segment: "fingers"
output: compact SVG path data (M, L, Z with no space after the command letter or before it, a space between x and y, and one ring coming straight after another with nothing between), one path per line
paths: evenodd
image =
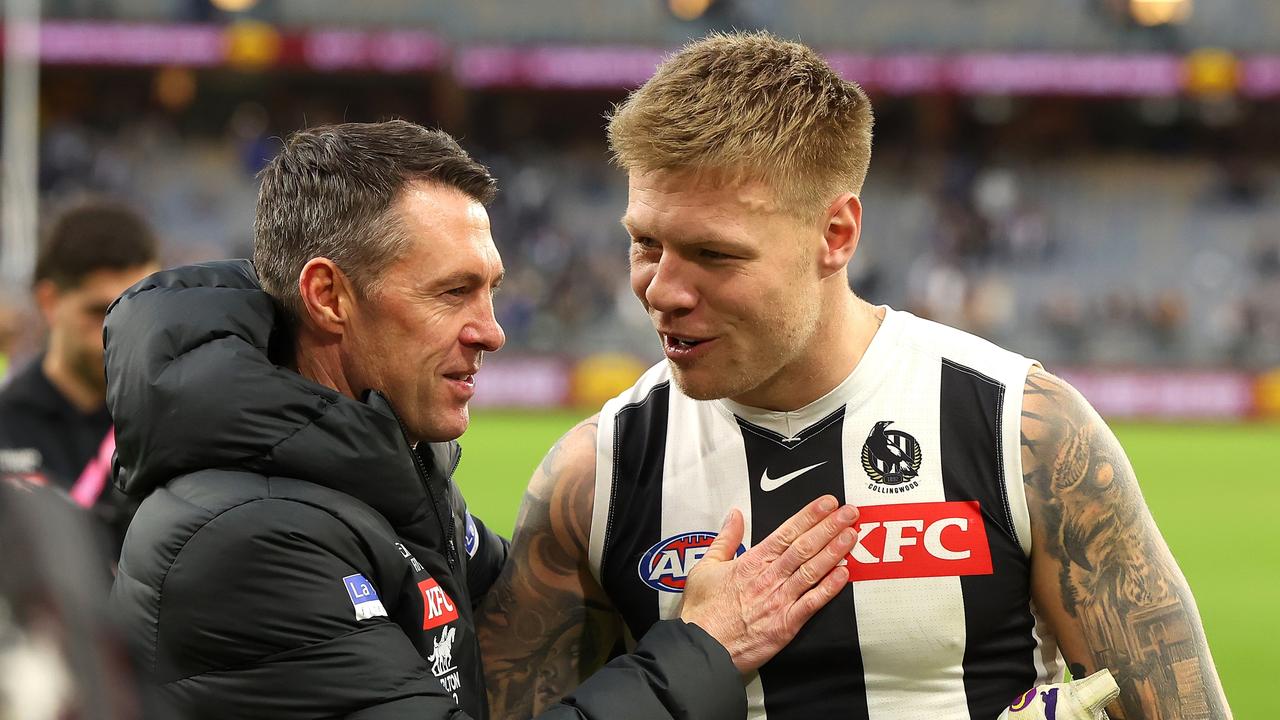
M744 520L740 510L732 509L719 533L703 557L703 560L710 559L721 561L728 561L734 558L744 536Z
M838 595L849 581L849 571L847 566L840 565L835 567L815 586L799 598L791 607L787 613L785 630L789 634L788 641L823 607Z
M763 541L754 547L749 552L765 562L770 562L782 555L798 539L805 533L830 515L839 506L836 498L830 495L825 495L813 501L781 525Z
M781 582L794 573L812 558L818 557L842 531L850 528L857 519L858 511L851 506L846 505L840 508L798 538L778 559L774 564L775 580ZM820 572L809 577L805 588L818 582L830 568L826 567Z
M851 527L845 527L824 546L821 551L802 565L784 581L783 589L784 597L797 598L802 596L831 573L848 554L856 542L857 532Z

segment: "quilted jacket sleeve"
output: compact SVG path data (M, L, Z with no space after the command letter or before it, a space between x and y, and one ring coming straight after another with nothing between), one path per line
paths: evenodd
M746 704L742 681L724 648L698 628L678 621L663 621L653 626L640 642L634 653L618 657L587 680L560 703L539 714L534 720L740 720L746 717ZM454 708L443 712L425 699L411 698L375 706L348 716L347 720L434 720L438 718L465 720L469 717Z
M327 511L292 500L260 499L231 508L208 521L187 540L165 578L158 601L152 674L165 698L199 718L296 720L341 717L357 720L466 720L399 626L376 612L358 620L343 579L370 573L357 537ZM671 620L654 626L633 653L614 660L558 705L539 716L548 720L592 719L631 720L674 718L725 720L745 717L745 696L740 679L725 649L695 626ZM135 584L124 567L113 592L116 603L127 599Z

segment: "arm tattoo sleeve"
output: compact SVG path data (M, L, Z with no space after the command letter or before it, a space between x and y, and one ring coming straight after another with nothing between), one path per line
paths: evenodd
M571 430L553 447L535 472L521 506L507 564L479 610L478 625L492 718L530 717L560 699L606 661L620 630L620 623L587 566L588 540L594 493L596 423L594 417Z
M1192 594L1147 509L1129 463L1110 429L1072 387L1038 368L1026 378L1022 418L1022 452L1025 486L1033 524L1033 586L1038 606L1045 610L1059 637L1076 676L1109 667L1123 689L1119 700L1109 708L1113 717L1129 720L1230 718L1230 712L1212 660Z

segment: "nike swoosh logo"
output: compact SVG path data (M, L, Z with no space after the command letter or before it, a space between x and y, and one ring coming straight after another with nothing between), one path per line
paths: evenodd
M776 478L770 478L767 467L761 477L760 483L761 489L766 492L770 492L779 488L791 480L796 478L822 465L827 463L824 461Z

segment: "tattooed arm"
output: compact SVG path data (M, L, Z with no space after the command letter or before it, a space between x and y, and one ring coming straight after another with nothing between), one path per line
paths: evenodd
M587 567L588 541L594 494L597 418L593 416L569 431L548 453L533 475L519 513L510 556L501 575L482 603L478 626L492 718L529 718L567 694L606 661L619 635L622 623Z
M1125 720L1216 719L1232 717L1214 666L1191 591L1147 509L1128 460L1112 432L1077 391L1040 368L1033 369L1025 382L1022 419L1022 463L1032 529L1032 592L1035 603L1057 635L1074 676L1081 677L1106 666L1121 686L1120 698L1107 709L1113 718Z

